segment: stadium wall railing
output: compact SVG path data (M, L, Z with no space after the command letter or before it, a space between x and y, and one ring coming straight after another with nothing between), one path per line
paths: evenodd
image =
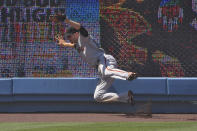
M140 77L135 80L129 81L115 80L112 87L109 91L118 92L124 92L130 89L134 92L135 96L134 96L136 103L134 107L125 103L100 103L96 102L93 98L94 91L96 87L98 80L97 78L16 78L0 79L0 112L4 113L25 112L87 112L110 113L131 113L143 111L150 110L154 113L197 113L197 78L179 78L157 77Z

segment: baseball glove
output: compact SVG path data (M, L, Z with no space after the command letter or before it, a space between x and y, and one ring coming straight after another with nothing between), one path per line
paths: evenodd
M50 15L49 20L52 22L65 22L63 21L67 18L66 15L60 14L56 14L54 15Z

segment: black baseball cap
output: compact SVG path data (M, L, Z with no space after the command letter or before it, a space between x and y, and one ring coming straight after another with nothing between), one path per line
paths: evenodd
M79 30L78 30L73 27L70 27L66 29L66 31L65 36L68 37L73 34L77 32L79 32Z

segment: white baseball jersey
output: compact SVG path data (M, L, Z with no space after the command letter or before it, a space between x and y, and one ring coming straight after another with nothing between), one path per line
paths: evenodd
M94 66L98 65L98 61L99 57L103 55L104 54L104 50L101 48L99 48L95 41L91 38L91 36L86 37L80 34L79 39L78 37L78 42L76 46L76 48L79 54L85 62L86 61L90 66Z

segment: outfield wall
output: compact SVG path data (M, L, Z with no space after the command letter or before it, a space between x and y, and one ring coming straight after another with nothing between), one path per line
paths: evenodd
M93 96L94 91L98 80L97 78L22 78L0 79L0 112L112 112L116 113L123 112L134 112L139 109L146 108L142 106L149 101L152 101L152 113L197 113L197 78L187 78L147 77L141 77L131 82L127 81L115 80L112 87L109 91L119 92L123 92L131 89L135 95L136 105L133 107L127 104L121 103L98 103L94 101Z

